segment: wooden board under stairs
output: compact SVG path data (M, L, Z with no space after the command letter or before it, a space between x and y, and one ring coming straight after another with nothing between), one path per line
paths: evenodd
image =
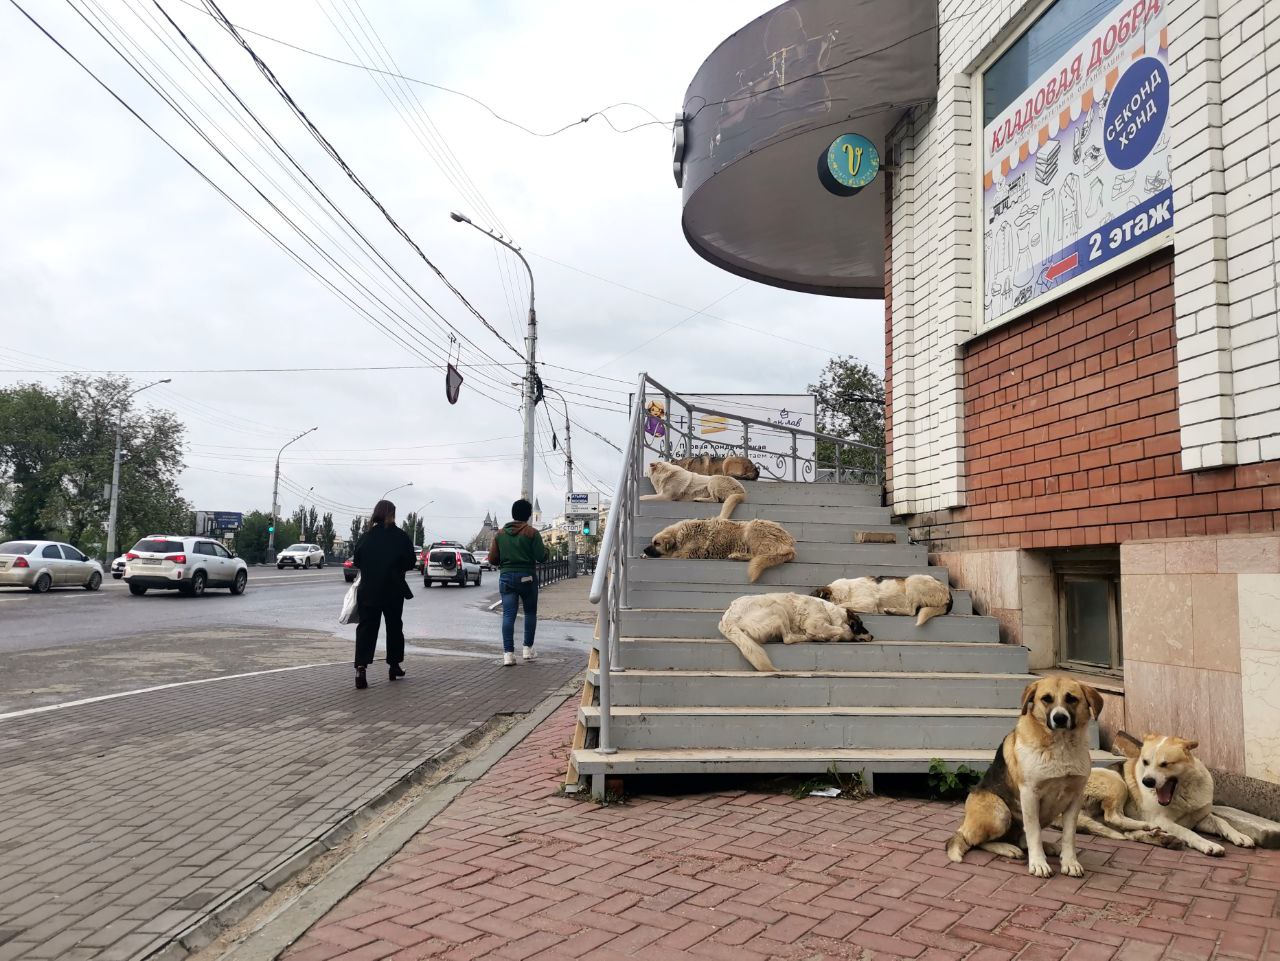
M582 719L582 715L579 711L579 718L576 723L565 781L566 786L576 786L581 782L581 776L576 765L577 753L585 748L588 730ZM596 689L592 679L598 675L599 667L599 650L593 647L590 652L588 670L584 680L583 690L579 707L586 708L594 705Z

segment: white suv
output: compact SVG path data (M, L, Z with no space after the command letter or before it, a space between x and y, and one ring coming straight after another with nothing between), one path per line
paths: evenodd
M291 546L280 553L277 557L276 563L277 569L282 569L286 566L307 569L314 565L319 569L324 568L325 554L321 547L315 544L299 543Z
M452 582L464 587L471 583L480 586L482 578L481 565L471 553L460 547L442 546L433 546L427 552L427 560L424 572L424 585L429 588L434 582L447 583Z
M247 585L248 572L246 562L231 554L217 541L202 537L173 535L155 535L140 540L125 556L124 578L132 595L141 596L151 589L169 590L176 589L189 596L199 596L208 587L227 587L233 595L243 594Z

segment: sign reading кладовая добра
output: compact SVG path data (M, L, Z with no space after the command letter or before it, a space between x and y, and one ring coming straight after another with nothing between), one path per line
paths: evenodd
M1101 268L1121 255L1172 226L1173 209L1168 124L1170 98L1166 25L1166 0L1130 0L1113 9L1053 66L984 129L983 162L983 317L986 325L1044 296L1066 282Z

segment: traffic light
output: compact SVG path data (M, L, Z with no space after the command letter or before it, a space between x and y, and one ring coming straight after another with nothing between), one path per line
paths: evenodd
M582 521L581 534L585 536L592 536L592 522L589 518Z
M268 528L268 532L269 534L274 533L275 527L274 529L274 525L270 525Z

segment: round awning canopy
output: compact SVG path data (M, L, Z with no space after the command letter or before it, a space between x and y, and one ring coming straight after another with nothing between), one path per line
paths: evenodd
M702 257L735 274L779 287L838 296L881 298L884 292L885 206L883 174L856 188L831 178L853 173L853 153L836 150L845 134L882 152L887 134L908 108L936 97L937 4L898 0L793 0L761 16L725 40L705 61L687 90L683 129L677 134L676 171L683 188L682 228L690 244ZM863 166L856 183L863 181L869 168ZM848 158L849 170L836 168Z

